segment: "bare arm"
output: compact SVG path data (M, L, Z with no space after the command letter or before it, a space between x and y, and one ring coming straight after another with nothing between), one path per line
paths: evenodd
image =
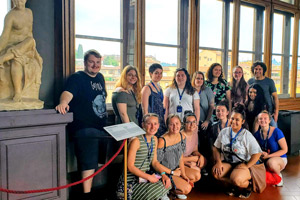
M73 98L73 94L67 91L64 91L61 95L60 100L60 104L55 107L55 111L56 110L61 114L66 114L69 110L69 105L68 105Z
M229 103L229 117L231 114L232 107L231 98L231 92L232 91L228 90L226 92L226 97Z
M122 123L126 123L130 122L127 112L127 104L125 103L117 103L117 107L122 121Z
M6 16L4 22L4 26L2 34L0 37L0 53L7 45L8 40L9 42L9 37L11 32L13 21L13 20L11 16L11 12L9 12Z
M194 99L193 106L194 104L194 112L196 116L197 120L197 125L200 120L200 99Z
M164 117L166 123L166 120L169 114L169 97L165 96L163 102L165 110L165 116Z
M136 154L140 147L140 143L138 138L134 138L130 143L129 145L128 156L128 163L127 161L128 167L128 171L129 171L133 174L137 176L145 179L150 181L151 182L156 182L159 180L153 176L142 171L134 165L136 157Z
M144 115L148 113L149 99L149 95L150 97L151 92L148 86L144 86L141 92L142 96L142 101L141 103L143 114Z
M257 154L253 154L250 159L246 164L247 167L249 168L254 165L256 164L256 163L259 159L261 155L261 153L255 153Z
M274 101L275 106L274 104L275 107L274 112L274 119L276 123L278 121L279 107L279 101L278 97L277 92L273 92L272 94Z

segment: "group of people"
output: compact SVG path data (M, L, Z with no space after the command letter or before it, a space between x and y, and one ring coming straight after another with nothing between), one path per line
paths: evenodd
M229 184L228 194L245 198L250 196L251 175L249 168L263 161L269 170L281 176L281 172L287 163L286 153L287 145L282 131L278 129L276 124L278 117L278 99L275 85L273 80L265 77L266 65L262 62L255 62L251 68L254 77L247 82L245 81L242 67L238 66L233 69L233 79L229 84L223 77L222 65L218 63L212 64L206 73L206 80L203 72L197 71L191 77L185 68L178 68L175 72L173 80L164 93L158 82L163 78L163 68L159 63L152 64L149 69L151 81L142 87L141 80L138 70L132 66L126 66L122 72L112 96L112 104L116 119L116 123L134 122L145 130L146 134L131 139L129 143L128 160L127 188L124 189L123 175L118 182L117 196L122 199L126 189L128 199L168 199L169 192L181 199L186 199L188 194L203 174L210 174L216 179ZM106 115L106 108L105 104L106 94L104 76L99 72L101 67L101 55L93 49L85 54L84 61L85 67L83 72L77 72L69 78L66 89L61 95L60 104L55 108L63 114L70 109L74 114L74 121L71 126L75 134L75 146L78 165L82 172L83 178L89 176L96 168L99 151L93 148L99 148L100 144L98 136L107 134L103 131ZM86 200L91 190L91 181L83 183Z

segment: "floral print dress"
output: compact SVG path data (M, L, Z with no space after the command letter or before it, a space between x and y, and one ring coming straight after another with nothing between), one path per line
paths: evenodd
M220 81L216 84L211 83L213 82L207 81L205 83L207 87L211 88L212 91L215 96L215 108L218 103L224 99L226 99L226 92L231 89L231 88L228 83L225 79L222 79L222 81ZM214 121L218 121L217 117L216 116L216 111L214 108L213 114L212 116Z

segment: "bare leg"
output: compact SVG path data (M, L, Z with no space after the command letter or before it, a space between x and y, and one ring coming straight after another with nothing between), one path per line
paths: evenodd
M176 186L176 193L179 194L183 194L187 195L189 192L190 194L190 192L192 188L190 184L185 180L183 178L176 176L174 176L172 177L174 182Z
M23 68L21 64L15 61L13 61L11 65L11 72L12 80L14 87L14 95L13 100L17 102L21 101L22 85L23 85L22 81L23 75Z
M251 175L249 169L247 168L238 168L236 167L232 172L230 176L230 179L232 183L236 186L240 188L247 188L249 184L249 180L251 179Z
M223 182L231 184L231 182L228 176L227 176L231 169L232 168L230 164L228 163L222 163L223 165L223 172L219 175L218 175L213 171L212 173L214 178Z
M269 159L268 158L267 165L266 163L268 169L269 169L279 175L280 174L280 170L281 171L284 169L285 165L285 164L282 158L280 157L273 157Z
M185 167L185 171L188 178L189 178L191 182L196 182L200 180L201 176L200 169L198 170L193 168Z
M85 193L89 193L91 190L92 186L93 178L89 179L87 181L83 182L83 192ZM93 174L95 171L93 168L92 170L88 170L82 171L82 177L83 179Z

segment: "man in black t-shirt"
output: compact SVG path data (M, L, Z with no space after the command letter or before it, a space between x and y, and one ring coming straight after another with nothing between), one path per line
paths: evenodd
M85 53L84 60L84 71L77 72L69 77L66 87L60 98L60 104L55 108L59 113L64 114L69 110L73 112L74 116L74 121L70 124L69 129L74 136L75 147L75 151L78 163L78 167L82 173L82 178L85 178L93 174L98 166L99 150L102 145L100 137L109 135L102 129L105 125L107 116L106 107L106 102L105 102L107 94L105 88L105 81L103 75L99 72L101 68L101 55L95 50L90 50ZM84 196L80 199L90 199L90 193L92 185L92 178L83 183L83 188Z

